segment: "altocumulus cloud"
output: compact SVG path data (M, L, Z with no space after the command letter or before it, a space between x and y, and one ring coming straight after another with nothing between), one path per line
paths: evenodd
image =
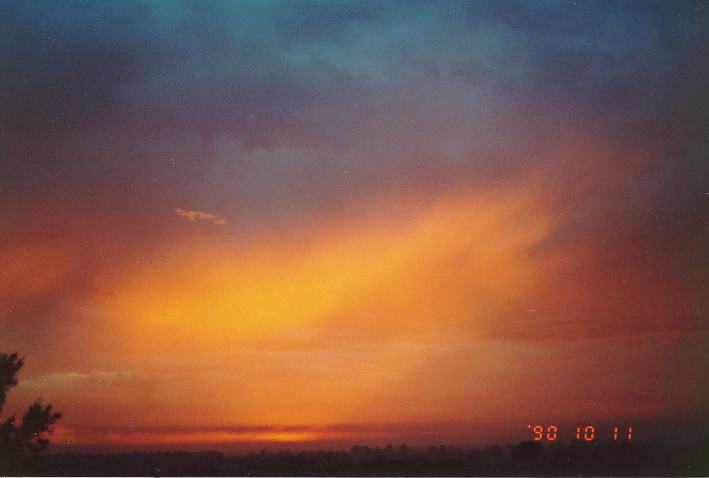
M202 211L186 210L177 207L176 212L178 216L186 218L192 221L200 220L201 221L209 221L217 225L224 225L227 221L225 217L220 216Z

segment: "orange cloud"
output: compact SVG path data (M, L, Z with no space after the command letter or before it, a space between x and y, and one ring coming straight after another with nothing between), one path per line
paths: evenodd
M664 283L646 286L639 276L622 275L633 286L623 290L609 280L608 271L591 268L605 252L582 242L548 250L539 249L564 218L528 185L522 193L499 186L493 190L450 193L429 204L406 200L408 215L382 217L342 217L287 236L267 233L238 237L175 237L136 258L106 264L94 279L105 288L92 299L91 332L76 342L78 360L33 376L16 393L22 404L40 394L51 398L65 415L66 438L73 443L160 444L179 448L188 443L319 443L330 440L371 440L381 436L376 431L342 432L326 429L332 423L380 424L400 430L400 423L484 423L504 419L508 430L558 400L549 419L573 420L588 413L654 416L690 401L693 391L663 379L680 368L664 365L670 360L688 360L678 350L679 342L646 345L616 332L637 328L639 315L623 302L628 296L640 302L644 291L655 291L657 297L646 301L664 315L673 305ZM44 256L12 253L15 278L24 277L24 263L41 273ZM70 431L92 426L119 427L128 419L144 432L133 434L115 431L88 436ZM617 370L616 363L643 363L657 371L651 381L638 379L636 369ZM23 279L10 294L19 298L35 288ZM266 427L255 431L213 430L217 426ZM63 275L54 272L37 286L58 281ZM687 351L698 350L689 336L681 339ZM280 430L303 425L316 427L308 430ZM451 425L441 425L440 433L456 429ZM651 320L669 322L655 313ZM613 311L624 320L613 322ZM431 443L440 438L431 431ZM582 347L575 342L588 336Z
M420 209L415 216L388 224L366 221L322 226L295 237L260 237L252 243L223 243L220 239L167 247L149 261L126 265L112 281L117 287L103 305L107 317L111 318L118 338L116 345L124 356L136 358L160 355L191 358L187 363L161 366L161 372L182 374L202 396L193 399L210 403L200 421L296 424L364 421L366 397L397 377L410 376L430 357L430 353L453 342L486 340L485 319L511 304L525 305L527 289L535 274L534 263L526 258L526 251L548 233L552 225L533 197L498 191L489 193L450 195ZM437 412L429 407L412 416L416 419L435 419ZM198 376L203 365L220 378L213 380ZM180 406L169 413L182 419L190 412ZM178 395L177 385L164 385Z
M258 243L235 245L217 242L169 247L151 260L148 267L138 266L125 269L110 306L114 312L129 319L129 329L137 338L151 336L151 347L170 347L203 341L212 347L251 341L256 337L295 329L321 327L335 320L342 331L352 326L360 331L373 327L417 335L430 333L421 329L447 330L449 326L462 325L500 305L520 300L534 272L524 252L549 232L551 224L530 200L499 194L449 197L421 211L418 216L403 223L388 226L351 224L345 228L326 227L301 237L259 239ZM411 319L423 315L438 318L434 326L431 319L422 323ZM166 330L157 336L147 331Z

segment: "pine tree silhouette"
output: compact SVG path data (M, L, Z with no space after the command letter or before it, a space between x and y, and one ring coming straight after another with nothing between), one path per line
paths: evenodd
M62 417L61 413L54 412L51 404L43 406L39 398L31 405L23 416L20 424L16 424L16 419L14 414L5 419L0 418L0 472L3 468L13 469L31 461L48 446L49 440L44 437L51 430L51 426ZM17 374L24 364L23 358L18 358L17 352L12 354L0 354L0 417L10 389L17 385Z

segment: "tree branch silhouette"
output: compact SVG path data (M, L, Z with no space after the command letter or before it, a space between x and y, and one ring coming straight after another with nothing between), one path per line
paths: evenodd
M29 459L33 458L46 449L50 441L44 436L51 431L51 427L61 418L62 414L54 411L51 404L43 406L40 398L30 405L22 418L21 423L18 425L14 414L5 419L0 419L0 465L17 466ZM7 394L17 383L17 374L24 364L23 359L18 357L17 353L10 354L0 354L0 418L7 399Z

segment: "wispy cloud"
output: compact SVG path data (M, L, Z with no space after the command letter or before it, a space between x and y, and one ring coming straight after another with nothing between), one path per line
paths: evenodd
M220 226L226 224L227 221L225 217L220 216L206 212L190 210L185 210L177 207L176 212L178 216L187 218L191 221L199 220L208 221Z
M89 373L85 373L69 371L70 372L61 372L51 373L39 376L33 379L25 379L20 381L19 386L23 388L36 389L57 389L67 387L76 387L81 384L94 383L113 383L119 381L129 381L144 378L143 374L129 371L98 371Z

